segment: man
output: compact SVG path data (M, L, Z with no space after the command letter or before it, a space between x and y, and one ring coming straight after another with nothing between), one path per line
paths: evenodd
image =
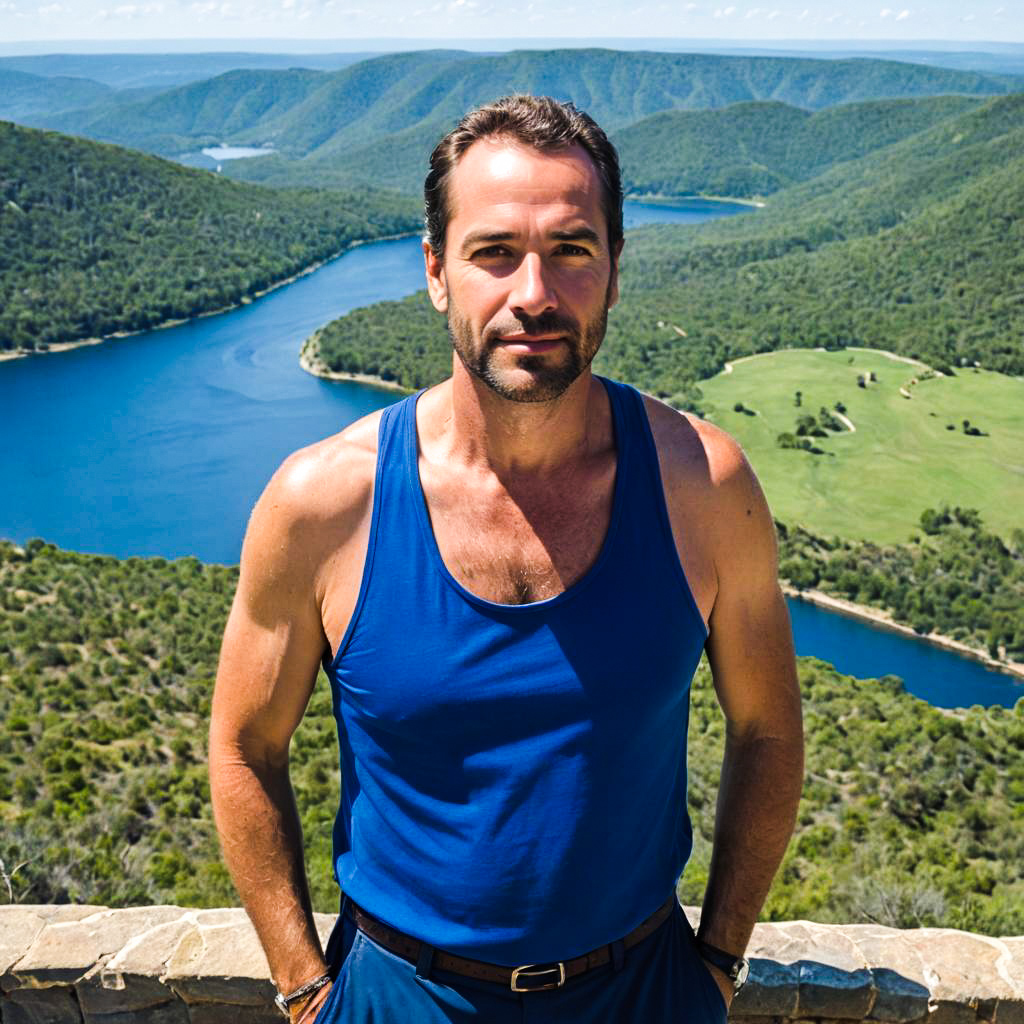
M735 443L722 432L589 371L618 292L622 197L616 154L596 124L573 108L544 98L510 97L469 114L435 149L427 182L426 276L431 301L447 318L454 349L452 378L289 458L252 512L219 671L211 727L211 784L226 860L265 949L284 1010L296 1021L722 1021L747 941L791 832L802 776L800 705L786 608L777 585L772 521L755 478ZM322 658L333 685L341 746L343 794L335 830L335 869L346 899L325 958L313 926L298 821L286 770L289 740L304 711ZM705 646L728 727L709 882L696 941L674 899L673 887L690 851L685 762L689 681Z

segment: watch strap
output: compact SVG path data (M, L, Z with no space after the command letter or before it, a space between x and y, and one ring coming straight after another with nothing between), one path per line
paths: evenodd
M326 972L286 995L279 991L275 997L274 1003L285 1015L290 1017L289 1008L296 1003L310 996L331 982L330 974Z
M721 970L735 983L740 980L740 976L747 963L744 957L729 953L697 937L695 940L698 951L705 960Z

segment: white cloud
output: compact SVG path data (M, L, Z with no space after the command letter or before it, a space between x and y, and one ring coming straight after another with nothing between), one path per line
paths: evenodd
M893 12L888 8L883 8L879 13L879 18L885 19L891 16Z
M715 10L714 15L715 18L729 18L734 14L736 10L735 6L729 6L723 9L720 8Z
M60 3L54 3L37 7L37 13L40 17L47 18L56 16L65 12L65 8Z
M1007 8L1004 7L1000 7L994 11L994 16L998 17L1004 14Z
M744 17L749 20L757 17L761 13L761 9L755 7L747 11Z
M781 13L778 9L774 9L767 16L767 20L772 21L780 17Z
M809 17L810 13L809 9L805 9L798 15L797 20L800 21L804 21Z
M895 20L898 22L908 19L911 15L911 10L904 9L897 15Z

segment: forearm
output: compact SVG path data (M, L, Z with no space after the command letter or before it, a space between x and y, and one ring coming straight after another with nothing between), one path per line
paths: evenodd
M745 949L791 835L801 791L803 772L803 740L797 727L792 735L744 738L728 735L717 804L711 864L699 929L701 938L719 948L738 955Z
M283 992L291 992L326 969L322 948L314 924L303 855L301 828L286 767L253 764L229 750L211 745L210 774L214 813L227 867L264 949L275 985Z

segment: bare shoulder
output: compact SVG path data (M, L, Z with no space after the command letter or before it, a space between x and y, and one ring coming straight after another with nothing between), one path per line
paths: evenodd
M659 457L666 492L669 499L681 487L708 502L724 503L720 511L733 502L742 503L744 496L751 497L751 487L760 495L755 475L740 446L726 431L690 413L682 413L649 396L645 396L645 405Z
M377 449L377 434L381 411L361 419L337 434L299 450L284 460L267 485L251 515L243 552L243 569L256 563L267 569L273 577L281 571L306 575L316 572L333 553L357 532L371 511Z

